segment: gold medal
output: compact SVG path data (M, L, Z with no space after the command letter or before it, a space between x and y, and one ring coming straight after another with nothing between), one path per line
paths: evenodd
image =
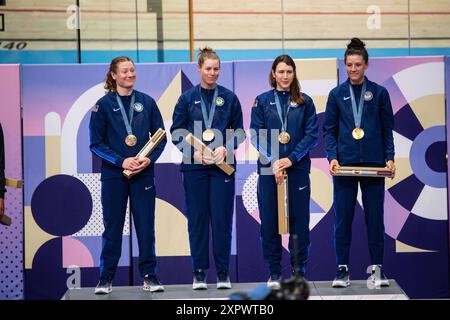
M359 140L363 138L364 136L364 130L361 128L355 128L354 130L353 128L352 134L353 138L357 140Z
M137 143L137 137L135 135L131 134L130 134L126 136L125 141L126 145L130 147L132 147L136 145Z
M290 141L290 137L289 133L288 133L284 131L282 132L278 135L278 139L281 144L286 144Z
M202 137L204 141L209 142L213 140L215 135L214 136L214 132L210 129L208 129L203 132Z

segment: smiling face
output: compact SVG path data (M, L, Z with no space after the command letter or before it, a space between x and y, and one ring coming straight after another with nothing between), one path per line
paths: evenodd
M120 91L120 89L129 90L133 88L136 80L136 72L134 64L130 61L123 61L118 64L115 72L111 72L111 76L115 81L117 86L117 90Z
M350 80L351 84L361 84L364 80L365 71L368 67L368 65L364 60L363 56L361 55L347 55L346 58L345 64L347 73Z
M210 59L206 58L203 64L198 70L201 77L201 87L208 89L213 89L216 85L217 80L219 76L220 70L220 64L219 60L215 59Z
M272 75L276 82L276 89L280 91L289 91L291 85L294 79L294 71L293 67L288 65L284 62L281 62L277 64L275 71L272 70Z

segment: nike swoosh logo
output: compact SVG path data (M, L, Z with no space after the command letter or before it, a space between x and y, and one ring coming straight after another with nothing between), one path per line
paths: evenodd
M350 99L352 97L343 97L343 99L344 101Z
M303 190L304 189L308 187L306 186L302 186L304 187L299 187L299 191Z
M227 183L233 180L234 179L225 179L225 183Z
M201 101L194 101L195 104L197 104L201 103Z
M270 102L270 105L275 105L277 103L274 102Z
M145 187L145 191L149 190L150 189L154 187L152 186L148 187Z
M115 109L112 110L115 112L120 110L120 108L119 108Z

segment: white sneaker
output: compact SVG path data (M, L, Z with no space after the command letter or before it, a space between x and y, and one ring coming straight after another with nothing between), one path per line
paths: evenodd
M385 275L381 265L374 265L372 269L372 274L369 276L368 281L369 281L376 287L385 287L389 286L389 281Z
M164 291L164 287L159 280L156 275L145 275L144 279L143 288L144 291L156 292L160 292Z
M217 289L231 289L232 287L231 282L229 276L227 272L218 272L217 277Z
M272 289L277 290L279 290L281 287L281 281L282 279L281 274L273 273L275 274L271 274L267 282L267 286Z
M95 294L109 294L112 290L112 281L108 280L100 280L96 287L94 291Z
M192 289L195 290L203 290L207 289L206 276L205 272L203 270L199 269L194 271L193 284Z
M334 288L344 288L349 286L350 285L349 272L346 266L340 266L337 271L336 275L333 281L332 286Z

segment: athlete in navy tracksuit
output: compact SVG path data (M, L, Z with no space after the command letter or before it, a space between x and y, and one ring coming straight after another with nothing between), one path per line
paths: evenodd
M300 87L296 75L296 67L292 58L286 55L280 55L273 63L270 78L273 89L258 96L252 109L251 118L252 142L260 153L258 164L258 171L259 175L257 195L261 222L261 233L263 256L269 267L270 275L268 286L272 288L280 288L282 250L281 237L278 233L277 192L277 184L280 175L285 169L288 175L289 205L289 224L290 234L289 249L291 253L291 261L293 268L297 260L300 275L304 275L310 246L309 231L310 209L310 182L309 175L311 163L309 152L317 143L319 131L315 107L312 99L307 95L300 92ZM290 139L286 144L276 139L281 132L288 132ZM298 238L298 253L297 258L293 253L294 246L292 237L295 233ZM281 108L278 112L277 97Z
M166 138L161 142L151 155L143 160L135 157L149 139L149 134L153 134L160 128L164 128L163 121L159 110L154 100L149 96L133 89L136 77L134 64L128 57L119 57L112 61L107 77L105 87L109 92L97 102L92 111L90 123L90 150L102 159L102 166L101 170L103 215L105 230L102 237L103 241L100 268L100 281L95 291L97 293L109 293L112 289L112 282L121 253L122 235L128 198L129 198L139 246L139 271L144 280L144 290L153 291L162 291L163 287L155 275L156 264L154 226L155 194L154 175L154 164L162 152L166 143ZM134 176L129 179L123 176L124 168L133 171ZM129 140L125 141L125 137L135 136L137 141ZM126 123L130 124L131 118L131 124L128 129Z
M364 74L368 66L368 56L364 43L355 37L348 46L345 56L346 69L349 77L347 81L333 89L329 95L326 110L326 119L323 127L327 153L327 157L330 162L330 173L334 175L334 170L340 166L354 166L387 167L395 172L393 134L394 121L393 112L388 92L385 88L367 79ZM384 187L385 183L383 178L354 177L342 177L334 176L334 203L335 215L334 238L338 270L333 283L333 287L345 287L350 284L348 268L352 229L352 225L359 183L362 191L362 198L367 228L370 257L373 265L371 279L376 284L384 286L390 285L382 269L384 246ZM361 113L359 123L358 119L358 113Z
M232 288L229 276L229 262L231 249L232 231L232 220L234 204L235 184L234 172L230 177L214 165L228 159L234 164L234 151L245 138L245 134L237 138L230 138L227 145L227 129L232 132L239 128L243 133L243 122L241 106L237 96L231 91L221 86L216 84L220 68L220 61L218 55L209 48L203 48L199 54L199 70L201 77L201 83L182 94L176 104L173 116L173 124L171 128L173 143L183 151L183 161L181 167L185 192L185 199L191 255L194 273L193 289L207 289L206 276L205 270L209 268L209 228L211 224L214 257L217 274L217 288L222 289ZM214 151L213 157L209 157L193 150L184 143L182 139L189 132L194 134ZM204 134L207 129L215 129L215 135L214 140L210 141L211 137Z

